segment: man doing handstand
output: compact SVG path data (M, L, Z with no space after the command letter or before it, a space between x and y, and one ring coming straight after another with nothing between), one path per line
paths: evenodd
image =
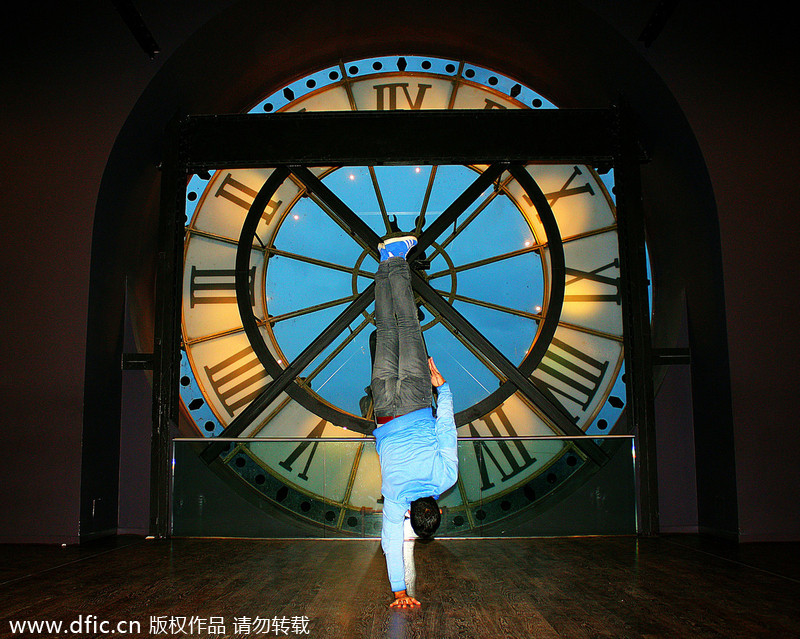
M406 592L403 552L405 514L409 510L412 527L419 537L431 537L440 524L440 511L435 500L455 483L458 474L457 441L451 390L427 353L412 292L410 269L405 256L418 241L412 235L384 240L379 246L381 259L375 279L376 346L372 372L371 389L377 426L374 433L381 466L382 492L384 498L381 543L385 555L390 585L395 597L391 607L417 607L421 603ZM433 387L437 388L437 406L435 418L432 408Z

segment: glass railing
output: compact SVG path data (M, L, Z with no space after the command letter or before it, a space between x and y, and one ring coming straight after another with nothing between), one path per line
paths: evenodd
M171 489L171 535L178 537L331 538L380 537L382 505L380 467L373 437L327 438L174 439L173 446ZM459 476L454 486L438 497L443 519L437 537L512 537L633 534L637 533L634 439L629 435L609 435L601 437L534 436L510 438L458 438Z

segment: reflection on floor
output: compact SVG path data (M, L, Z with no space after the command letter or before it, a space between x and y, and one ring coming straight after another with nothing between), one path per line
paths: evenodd
M73 636L106 636L132 630L137 636L293 637L335 638L382 637L461 638L550 637L726 637L800 638L800 544L735 544L686 536L645 539L630 537L444 540L414 545L415 591L423 605L419 610L389 610L390 593L378 540L247 540L181 539L171 540L111 539L80 547L0 546L0 636L55 636L14 632L9 623L25 620L62 621L65 629L72 623Z

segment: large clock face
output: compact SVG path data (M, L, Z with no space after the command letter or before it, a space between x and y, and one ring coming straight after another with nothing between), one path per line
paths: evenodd
M569 433L600 435L611 432L622 410L622 323L615 210L606 183L591 167L572 165L526 165L523 174L482 166L384 166L318 167L290 173L270 185L269 198L249 246L249 302L266 353L260 360L244 329L235 295L234 266L242 225L257 195L274 169L224 169L191 178L188 193L182 305L183 354L181 388L185 434L218 436L370 283L377 265L370 249L332 210L342 205L379 236L398 230L423 233L464 193L482 185L454 223L438 234L416 267L421 277L536 385L545 405L515 387L484 353L435 308L420 298L420 316L428 349L454 390L458 435L471 438L565 434L565 425L552 417L554 408L567 417ZM268 439L228 447L221 455L232 482L247 484L250 497L292 512L301 521L337 534L376 534L380 528L380 471L373 443L364 437L369 425L370 334L375 330L371 304L268 406L239 433L242 437ZM458 61L406 56L345 62L293 82L254 106L252 112L408 109L487 109L556 108L529 88L497 73ZM447 508L443 533L473 534L513 516L533 512L543 499L577 482L581 469L597 468L604 457L596 440L471 441L461 443L459 481L440 501ZM273 442L280 437L313 438L305 441ZM535 190L543 194L549 206L537 205ZM319 444L325 437L352 440Z

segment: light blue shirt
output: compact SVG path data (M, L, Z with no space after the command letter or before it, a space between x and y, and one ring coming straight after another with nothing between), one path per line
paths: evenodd
M411 502L422 497L437 497L455 483L458 471L457 443L452 394L447 383L438 388L437 418L433 417L431 408L418 410L396 418L380 426L374 431L376 446L380 459L382 479L382 493L384 497L381 542L386 559L389 579L393 592L404 590L406 586L403 556L404 519Z

